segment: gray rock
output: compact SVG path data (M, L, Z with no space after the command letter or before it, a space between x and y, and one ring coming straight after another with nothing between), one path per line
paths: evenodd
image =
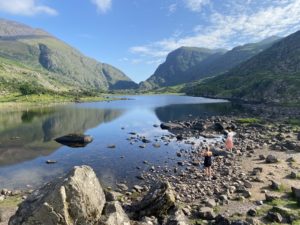
M120 190L125 191L129 190L128 189L127 185L122 183L118 183L120 184L117 184L117 186Z
M227 195L220 195L219 198L221 201L227 201L228 199Z
M117 201L124 195L118 192L113 191L105 190L105 193L106 201Z
M246 222L247 222L251 225L259 225L262 223L258 220L260 219L254 218L246 218Z
M247 211L247 215L254 217L258 214L257 213L255 209L250 209Z
M172 214L167 221L166 225L188 225L190 224L188 219L185 215L182 210L177 209L176 211L172 213Z
M291 180L292 179L296 179L297 177L297 173L293 171L292 171L290 175Z
M280 190L281 184L282 183L272 180L271 181L271 187L270 185L271 189L276 190Z
M134 223L131 225L159 225L158 221L156 217L152 216L153 217L143 217L142 220Z
M267 202L268 202L281 198L281 195L277 193L265 193L265 198Z
M244 181L244 186L247 188L252 188L253 185L248 181Z
M237 221L233 221L232 220L231 225L248 225L250 224L246 221L242 220L235 220Z
M213 224L218 225L230 225L230 223L229 219L227 219L224 215L220 215L220 214L216 217L215 218L215 223Z
M162 217L162 216L167 214L167 212L170 208L174 206L175 202L175 196L173 192L169 183L168 182L164 182L162 183L160 182L153 186L152 186L148 193L144 197L140 202L133 204L131 211L133 211L134 215L134 217L140 218L144 216L151 216Z
M279 214L281 213L269 211L266 217L267 217L267 218L270 222L274 222L281 223L283 221L283 217Z
M267 162L265 163L277 163L278 161L277 157L273 155L269 155L267 156L265 161Z
M213 209L209 207L201 207L199 210L199 217L202 219L208 220L212 220L216 217L214 211L213 213Z
M97 224L100 225L130 225L130 220L124 211L122 207L118 201L114 201L110 202L107 202L103 210L103 214L99 223Z
M249 198L253 195L252 194L250 191L246 190L242 192L242 194L245 198Z
M213 207L212 208L216 206L217 205L215 200L213 199L208 199L205 201L205 205L209 207Z
M300 188L296 187L291 187L292 193L293 195L296 199L299 205L300 205Z
M143 187L142 187L138 185L134 185L133 188L134 189L138 192L142 192L143 191Z
M105 196L101 186L93 170L88 166L81 166L79 167L74 167L72 171L67 174L64 178L56 180L35 191L22 203L14 216L10 218L9 225L58 225L56 224L65 225L69 225L74 224L73 220L78 224L86 225L97 224L100 220L101 213L105 203Z
M183 129L183 126L179 124L175 123L161 123L160 128L161 126L161 130L162 129L172 130Z

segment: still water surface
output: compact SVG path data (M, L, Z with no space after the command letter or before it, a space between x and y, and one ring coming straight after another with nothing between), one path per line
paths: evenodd
M142 142L131 143L127 139L131 136L128 132L135 132L153 141L170 133L152 125L173 120L180 120L233 113L239 109L231 103L222 100L208 99L197 97L166 95L156 95L154 96L130 96L130 100L126 100L107 102L98 102L62 105L58 106L9 112L0 112L0 188L33 188L43 184L53 178L65 174L72 166L85 164L93 167L102 182L107 186L113 186L118 182L126 180L129 184L137 181L135 177L142 171L148 169L149 165L143 164L144 159L154 165L172 164L176 163L176 151L185 144L179 143L172 143L166 146L163 142L157 141L161 144L161 148L154 148L150 142L143 150L139 146ZM78 132L93 135L94 141L83 148L72 148L56 143L53 139L63 135ZM57 164L46 164L45 160L56 160ZM114 149L106 148L111 144L117 145ZM136 169L141 166L141 170Z

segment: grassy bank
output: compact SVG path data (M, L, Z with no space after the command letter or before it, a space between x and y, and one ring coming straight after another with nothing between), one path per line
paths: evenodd
M76 96L69 94L57 95L59 94L39 94L25 95L21 95L17 93L13 93L5 96L0 96L0 109L13 109L34 106L47 106L51 105L67 103L76 102L84 102L105 101L119 100L121 99L114 95L102 94L97 95L93 96Z

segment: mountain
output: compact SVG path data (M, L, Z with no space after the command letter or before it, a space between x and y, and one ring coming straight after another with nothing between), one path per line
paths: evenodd
M190 68L194 67L200 63L207 60L219 57L220 55L224 53L224 50L213 50L205 48L189 47L181 47L168 54L165 62L160 65L156 70L154 74L144 82L141 83L140 86L143 89L149 89L157 87L171 86L191 81L192 78L187 73L190 69Z
M251 43L236 47L231 50L226 52L223 50L214 50L199 48L194 48L182 47L170 53L167 57L166 62L160 65L152 76L139 86L142 88L149 88L175 85L185 83L202 79L206 77L215 76L223 73L263 51L280 39L279 37L273 36L257 43Z
M123 72L112 66L92 59L85 56L77 50L44 31L40 29L35 29L25 25L16 22L0 19L0 81L6 89L15 89L23 83L32 82L42 88L50 90L59 91L75 89L89 90L93 89L105 91L113 89L118 89L133 88L137 86L134 82L129 79Z
M256 55L264 50L268 48L279 40L281 39L277 36L273 36L256 43L249 43L244 45L238 46L229 51L207 64L202 63L193 68L188 71L190 73L194 80L198 80L202 78L219 75L225 72Z
M203 96L236 99L255 102L265 102L278 103L299 104L300 100L300 31L299 31L279 41L274 44L269 48L263 51L257 55L233 68L228 72L216 77L204 81L186 91L190 94L199 95Z

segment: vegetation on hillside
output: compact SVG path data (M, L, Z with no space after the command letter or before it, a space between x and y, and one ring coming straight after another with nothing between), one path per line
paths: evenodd
M296 105L300 103L300 47L300 30L276 43L271 47L234 68L227 73L206 80L188 90L186 88L185 92L192 95L222 98L237 99L252 102L278 103L283 104Z

